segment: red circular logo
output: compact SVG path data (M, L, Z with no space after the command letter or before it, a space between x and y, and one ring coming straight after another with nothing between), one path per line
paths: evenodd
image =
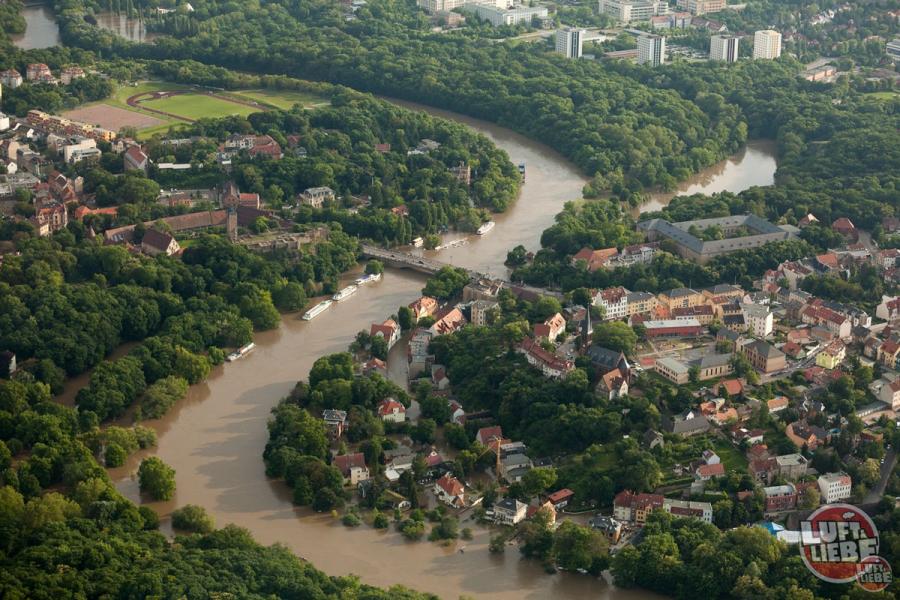
M877 529L868 515L856 507L848 504L830 504L822 507L813 512L807 520L801 522L800 548L803 561L814 574L825 581L832 583L849 583L858 580L858 569L865 559L878 556L879 540Z
M878 592L887 588L892 582L892 570L890 565L887 560L879 556L870 556L863 559L857 566L857 581L862 588L871 592Z

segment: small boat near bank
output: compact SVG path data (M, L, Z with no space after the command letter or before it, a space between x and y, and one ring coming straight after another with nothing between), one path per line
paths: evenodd
M330 307L334 302L333 300L326 300L321 302L305 313L301 318L304 320L309 321L316 317Z
M251 342L229 354L226 358L227 362L232 362L239 359L243 357L250 352L256 347L255 343Z
M487 233L493 229L496 225L494 221L488 221L480 226L476 232L479 235L483 235Z

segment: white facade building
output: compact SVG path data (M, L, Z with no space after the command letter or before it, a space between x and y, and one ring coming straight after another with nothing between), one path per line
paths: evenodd
M628 316L628 290L622 287L616 287L614 288L609 288L599 291L594 298L594 305L602 308L605 312L604 320L614 320L623 319Z
M745 322L751 334L759 339L763 339L772 333L774 326L774 322L773 313L766 306L754 304L746 304L741 307Z
M645 35L638 37L637 41L638 47L638 64L647 64L651 66L658 66L665 63L666 49L666 37L655 35Z
M476 16L480 19L490 22L492 26L497 27L504 25L530 24L534 18L543 19L547 18L549 10L545 7L516 6L509 8L498 8L493 5L487 5L466 3L466 8L473 10Z
M710 60L729 62L737 62L739 53L739 45L740 37L736 36L715 35L711 37L710 50Z
M775 59L781 56L782 37L779 32L772 30L761 30L755 32L753 56L754 59Z
M607 15L622 23L639 22L648 22L652 16L668 15L670 10L667 2L659 0L599 0L599 13Z
M817 481L821 494L822 502L827 504L841 501L851 497L852 480L848 474L841 472L836 473L828 473L820 476Z
M557 53L563 54L567 58L582 58L583 42L586 31L582 29L563 28L557 31L555 47Z

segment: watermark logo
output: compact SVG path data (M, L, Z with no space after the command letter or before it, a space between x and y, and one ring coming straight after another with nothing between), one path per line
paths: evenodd
M869 556L861 561L857 566L857 581L862 588L868 591L877 592L884 590L893 582L891 567L887 560L879 556Z
M891 568L887 561L878 556L879 540L877 529L869 516L855 506L844 504L830 504L815 510L801 525L800 549L803 561L816 576L825 581L838 584L856 582L867 591L879 591L885 589L892 581Z

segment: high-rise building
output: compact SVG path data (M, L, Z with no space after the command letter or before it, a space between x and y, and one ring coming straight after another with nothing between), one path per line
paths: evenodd
M622 23L639 22L649 22L651 17L669 14L669 7L666 0L599 0L599 13L607 15Z
M648 64L652 66L659 66L665 62L666 47L666 37L655 35L644 35L639 37L637 41L638 47L638 64Z
M556 52L562 54L568 58L578 58L582 57L583 41L586 31L581 29L564 28L557 31L556 38Z
M736 36L713 35L711 39L710 48L710 60L730 62L736 62L738 59L738 51L740 38Z
M753 59L774 59L780 57L781 53L782 37L779 32L772 30L761 30L755 32L754 39Z
M722 11L726 8L726 0L677 0L677 7L687 11L696 16Z

